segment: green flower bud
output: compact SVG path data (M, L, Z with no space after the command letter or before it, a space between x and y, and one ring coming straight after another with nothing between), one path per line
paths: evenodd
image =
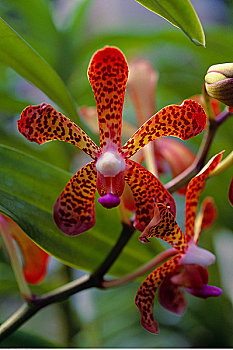
M228 106L233 107L233 63L225 63L219 64L214 65L209 68L205 77L205 87L207 92L209 96L223 103Z

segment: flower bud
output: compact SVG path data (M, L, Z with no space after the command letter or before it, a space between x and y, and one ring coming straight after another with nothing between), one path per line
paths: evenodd
M209 96L218 100L228 106L233 107L233 63L225 63L219 64L214 65L209 68L205 77L205 84L206 90Z

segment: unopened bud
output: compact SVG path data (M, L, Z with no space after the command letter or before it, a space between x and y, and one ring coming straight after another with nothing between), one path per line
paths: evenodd
M225 63L219 64L214 65L209 68L205 77L205 84L206 90L209 96L223 103L228 106L233 107L233 63Z

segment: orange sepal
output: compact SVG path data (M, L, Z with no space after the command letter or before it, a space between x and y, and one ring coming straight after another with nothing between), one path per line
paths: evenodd
M6 221L11 235L17 243L19 247L22 254L23 260L23 271L24 277L27 282L31 284L37 284L41 282L45 276L47 271L47 267L49 258L49 255L32 241L20 228L15 222L5 216L3 217Z
M127 160L127 166L125 176L125 180L128 184L132 192L135 201L136 209L135 216L134 227L140 231L143 231L153 218L156 203L163 203L168 206L171 212L175 215L176 211L175 201L171 195L157 178L144 167L130 160Z
M128 66L124 55L117 47L106 47L96 52L91 59L88 71L89 80L95 97L97 108L99 125L100 145L101 148L111 144L121 147L121 133L122 115L125 91L128 77Z
M197 102L190 100L186 100L180 105L169 105L158 112L142 125L130 139L126 143L123 147L122 150L125 154L127 158L129 158L150 142L162 136L174 136L186 140L199 134L204 129L206 122L206 115L202 107Z
M38 143L40 145L44 143L49 141L56 140L68 142L74 145L82 150L89 155L94 159L96 158L100 151L98 147L89 137L83 130L78 127L75 123L52 107L53 106L44 103L34 106L29 106L25 108L21 114L21 116L17 123L18 125L18 131L30 141Z
M199 197L205 185L206 180L208 176L217 166L221 160L223 152L221 152L216 155L212 157L209 161L197 175L189 182L186 194L186 202L185 225L185 232L186 242L189 242L193 237L195 232L194 228Z
M95 162L90 162L78 171L69 181L61 194L58 198L54 206L54 220L61 231L68 235L77 235L86 231L94 226L95 222L95 202L96 182L97 172L95 166Z
M141 314L141 324L147 331L151 333L157 334L159 333L158 324L154 319L153 314L153 307L155 294L158 287L166 277L168 275L174 272L178 267L180 257L179 255L172 258L159 267L148 276L141 285L136 294L135 303L139 310Z

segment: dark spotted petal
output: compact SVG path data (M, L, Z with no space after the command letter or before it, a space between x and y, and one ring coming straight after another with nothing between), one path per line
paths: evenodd
M95 168L95 162L91 162L79 170L70 180L54 205L54 219L60 230L69 235L77 235L86 231L94 226L95 222L95 203L96 181L97 172Z
M202 107L197 102L190 100L186 100L180 105L169 105L158 112L142 125L130 139L126 143L123 147L122 150L129 159L132 156L151 141L163 136L175 136L184 140L197 135L204 129L206 122L206 115Z
M128 184L132 192L135 202L136 207L134 227L140 231L143 231L153 218L154 214L155 208L156 203L164 203L164 205L168 206L170 211L175 215L176 209L175 202L173 198L158 179L146 169L142 166L130 160L127 160L127 168L125 174L125 180Z
M44 143L52 140L56 140L65 141L70 143L76 146L95 159L97 155L100 151L96 144L90 139L88 135L73 122L68 118L59 112L50 105L43 103L36 106L29 106L24 109L18 122L18 129L20 133L26 137L29 141L38 143L40 145Z
M88 75L90 83L92 87L96 102L99 122L100 144L100 148L110 144L116 145L119 149L121 146L121 134L122 114L126 85L128 77L128 66L125 58L122 52L117 47L105 47L105 48L97 51L92 58L88 70Z
M147 331L155 334L159 334L158 323L154 320L153 313L153 307L155 294L158 287L162 282L166 276L174 272L176 269L179 262L180 256L175 256L166 262L150 274L141 285L136 295L135 299L135 303L139 310L141 314L141 324Z

